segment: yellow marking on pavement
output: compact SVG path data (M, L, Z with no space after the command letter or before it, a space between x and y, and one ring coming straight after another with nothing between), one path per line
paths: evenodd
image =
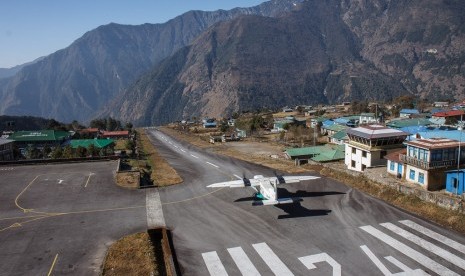
M223 188L220 188L211 192L197 196L182 200L169 202L163 203L161 204L163 205L167 205L181 203L190 201L201 198L208 196L221 190L225 188L226 187L221 187Z
M227 187L223 187L218 189L217 189L211 192L190 198L182 200L169 202L163 203L161 204L163 205L167 205L181 203L190 201L208 196L222 190L223 189ZM225 173L218 168L214 168L217 170L222 174L230 177L231 180L235 179L231 176Z
M0 221L8 220L21 219L34 218L41 217L44 215L30 215L32 216L28 216L12 217L0 218Z
M144 206L139 206L121 207L116 208L100 209L93 210L77 211L69 212L55 213L52 215L50 215L50 217L57 216L65 215L80 214L88 213L103 212L113 211L126 210L142 208L146 208L145 204Z
M92 173L89 173L89 174L88 178L84 187L88 187L87 186L92 175Z
M18 204L18 200L21 195L31 186L40 175L37 175L23 190L19 193L15 199L15 205L25 213L28 212L29 212L33 209L26 209L22 207Z
M49 271L47 275L48 276L50 276L52 273L54 267L56 263L58 256L58 255L57 253L53 261Z
M5 228L1 229L0 228L0 232L4 231L11 228L16 228L21 227L25 224L34 221L39 220L41 219L51 217L49 216L41 216L30 220L24 221L23 221L20 223L16 222L9 226Z

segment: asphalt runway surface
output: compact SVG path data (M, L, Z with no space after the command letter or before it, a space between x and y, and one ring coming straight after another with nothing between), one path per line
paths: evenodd
M422 275L465 275L465 237L459 234L414 216L381 201L354 190L343 184L324 177L296 184L284 184L279 186L278 192L280 197L293 196L303 197L303 201L298 204L273 206L251 206L254 191L250 188L205 188L209 184L236 179L245 176L251 178L255 175L274 176L273 170L231 158L206 152L153 129L146 130L160 152L185 180L183 184L159 189L166 225L172 232L174 247L181 275Z
M126 235L147 230L146 197L146 190L126 190L115 185L114 176L116 161L101 162L45 165L0 167L0 275L99 275L107 249L112 243Z

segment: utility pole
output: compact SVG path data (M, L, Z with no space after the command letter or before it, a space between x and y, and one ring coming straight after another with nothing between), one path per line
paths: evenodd
M457 182L456 191L455 191L457 196L458 194L458 190L460 181L459 178L460 163L461 155L461 149L462 135L463 125L462 116L464 115L461 115L460 125L458 128L459 132L460 130L460 135L458 151L457 169Z

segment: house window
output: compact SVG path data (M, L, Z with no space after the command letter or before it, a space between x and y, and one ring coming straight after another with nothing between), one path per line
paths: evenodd
M452 184L454 189L457 189L458 185L458 179L456 178L452 178Z
M365 163L364 165L363 163L361 168L363 172L364 170L365 172L366 167Z
M367 157L367 152L366 151L362 151L362 157Z
M413 170L411 169L409 174L409 178L412 180L415 180L415 174L416 174L415 170Z
M356 154L356 148L352 148L352 154Z
M391 161L390 162L390 171L394 171L395 169L395 163Z
M356 163L353 159L351 162L351 167L355 168L356 167Z
M424 173L419 173L418 180L419 183L424 184Z

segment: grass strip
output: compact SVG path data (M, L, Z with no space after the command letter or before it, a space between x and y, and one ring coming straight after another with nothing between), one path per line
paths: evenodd
M127 236L117 241L109 248L104 265L102 275L107 276L138 275L151 275L155 276L162 275L159 270L161 269L156 265L159 262L163 263L163 260L158 260L156 252L162 250L160 244L153 244L148 233L144 232Z
M424 201L413 195L406 195L388 186L383 185L369 179L364 176L355 177L346 173L328 168L323 168L320 172L320 174L346 184L347 185L358 190L385 201L395 206L414 214L427 219L445 227L456 231L465 234L465 215L457 211L449 210L432 203Z
M184 181L173 168L169 164L166 160L161 157L151 142L145 131L142 129L138 129L138 138L140 142L139 144L142 148L140 149L142 154L146 159L151 169L150 176L153 183L157 186L167 186L181 183Z

